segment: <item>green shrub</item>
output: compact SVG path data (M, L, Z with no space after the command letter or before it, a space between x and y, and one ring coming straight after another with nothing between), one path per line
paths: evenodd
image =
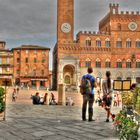
M4 102L5 94L5 89L1 87L0 88L0 113L4 111L5 109L5 100Z

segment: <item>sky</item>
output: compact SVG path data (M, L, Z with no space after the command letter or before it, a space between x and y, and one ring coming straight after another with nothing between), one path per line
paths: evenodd
M17 47L24 44L28 44L45 46L51 48L50 55L50 69L52 69L51 65L52 59L52 51L54 46L56 42L56 28L57 22L56 24L57 18L57 0L0 0L0 41L6 41L6 47L8 48L12 48ZM79 31L98 31L98 23L107 13L109 9L109 3L119 3L120 5L120 10L127 11L140 11L139 4L140 6L140 0L74 0L75 2L75 14L74 31L75 36Z

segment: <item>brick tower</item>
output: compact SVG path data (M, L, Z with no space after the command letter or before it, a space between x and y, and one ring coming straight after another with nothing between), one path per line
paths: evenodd
M69 43L73 41L74 24L74 0L58 0L57 3L57 42L62 42L60 43L68 42L66 43L70 42Z

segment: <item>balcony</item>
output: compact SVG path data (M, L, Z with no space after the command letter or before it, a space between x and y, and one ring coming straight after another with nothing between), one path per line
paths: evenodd
M0 64L0 67L13 67L13 64L8 63L10 64L5 63L1 63L3 64Z

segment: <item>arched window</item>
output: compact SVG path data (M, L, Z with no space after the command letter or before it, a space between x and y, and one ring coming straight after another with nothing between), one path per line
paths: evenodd
M122 29L121 24L119 22L117 25L117 28L120 32Z
M88 67L86 68L91 67L91 60L88 58L87 57L85 64L85 66Z
M33 75L36 76L36 70L34 68L33 73Z
M126 48L131 48L131 40L128 38L126 41Z
M99 58L97 58L96 61L96 68L101 68L101 62Z
M140 39L137 39L136 42L136 48L140 48Z
M92 38L88 37L86 39L86 46L91 46L91 39Z
M131 68L131 60L129 58L126 62L126 68Z
M122 42L120 38L118 38L118 40L116 42L116 47L118 48L122 48Z
M136 60L136 68L140 68L140 60L138 60L140 59Z
M44 70L41 70L41 75L44 75Z
M101 47L101 42L100 38L97 38L96 41L96 45L97 47Z
M108 37L105 41L105 46L108 48L110 48L111 44L110 43L110 39Z
M106 68L110 68L111 66L111 64L110 59L106 59L105 66Z
M116 67L118 68L122 68L122 61L120 59L118 60L117 61Z

